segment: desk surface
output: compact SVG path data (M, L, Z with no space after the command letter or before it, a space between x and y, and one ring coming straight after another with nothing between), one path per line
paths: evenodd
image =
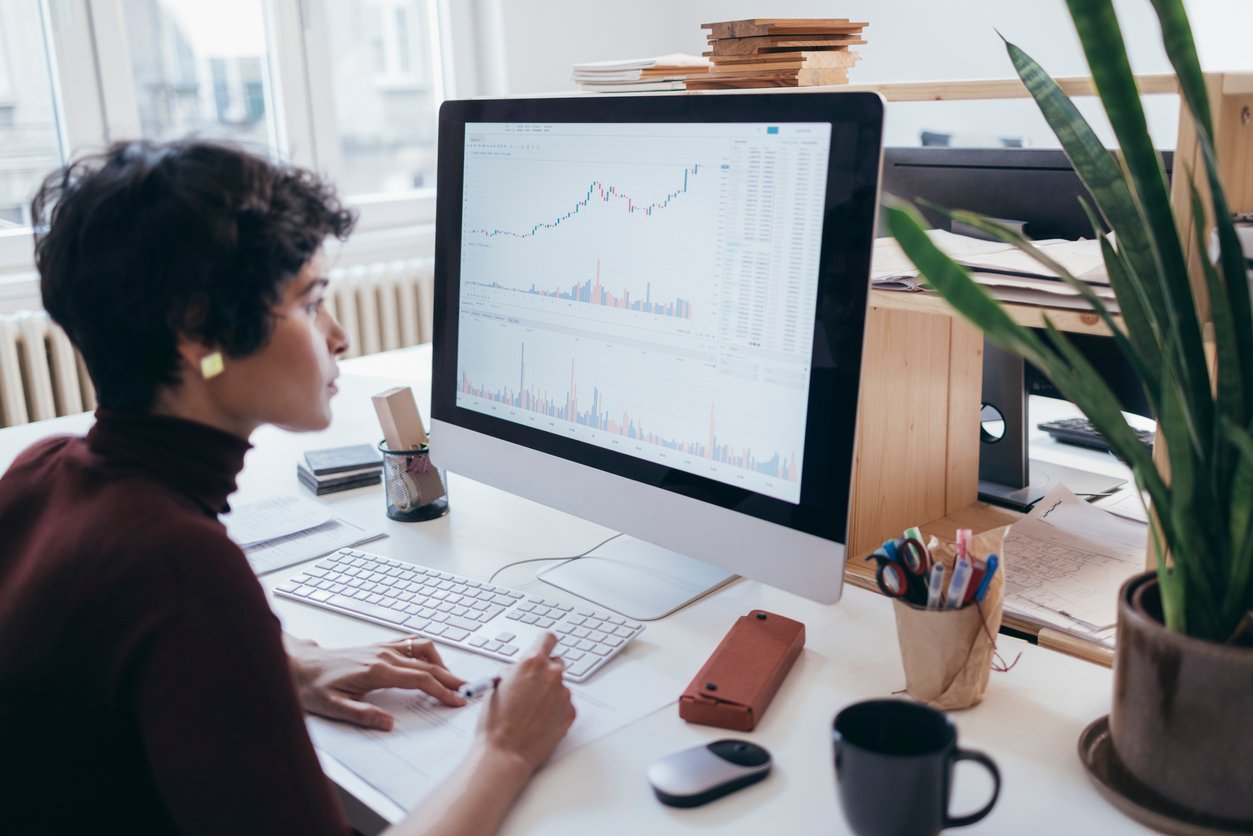
M687 682L738 616L760 607L806 623L807 646L757 730L744 736L770 749L777 765L768 780L701 809L677 810L656 803L644 777L649 763L679 749L727 736L722 730L685 724L670 706L546 766L528 788L504 825L507 833L672 832L732 828L734 832L847 833L835 796L830 730L832 715L851 701L894 694L904 685L889 600L850 586L838 606L823 606L755 582L742 580L654 624L627 651L634 659ZM1104 801L1089 783L1077 756L1076 740L1087 723L1109 711L1111 671L1003 636L998 649L1009 659L1022 655L1009 673L994 673L986 700L976 708L954 714L962 745L990 753L1003 772L1002 796L995 810L970 832L1144 833L1143 829ZM372 487L322 497L338 515L362 524L384 525L389 537L368 546L373 551L482 579L504 563L530 557L578 553L608 536L603 528L453 475L449 478L450 515L434 521L406 525L385 519L381 489ZM407 377L425 407L430 352L412 349L345 362L334 427L322 433L296 436L269 427L255 434L235 502L299 492L293 464L305 449L372 440L379 434L367 396ZM395 637L391 630L290 601L271 599L287 630L327 645L348 645ZM361 806L349 805L359 828L368 831L404 812L327 758L327 773ZM30 441L57 432L82 432L91 422L86 415L0 430L0 470ZM953 808L959 811L981 807L990 785L980 771L958 766ZM534 580L534 565L504 572L498 582L560 599L570 596ZM296 568L263 576L262 584L271 589ZM454 671L462 651L441 650Z

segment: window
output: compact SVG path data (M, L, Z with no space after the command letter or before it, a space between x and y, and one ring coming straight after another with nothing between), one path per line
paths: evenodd
M397 193L434 185L436 146L436 111L444 95L439 63L435 9L432 0L326 0L325 57L318 55L318 42L310 42L310 62L328 61L328 95L319 103L332 112L336 147L320 157L346 194Z
M226 138L252 146L277 147L267 60L266 35L261 0L130 0L122 5L135 102L141 135L158 141L193 135Z
M29 202L46 174L61 163L62 158L44 29L39 4L28 0L0 0L0 232L30 226Z
M464 96L479 91L479 41L499 23L496 6L433 0L0 0L0 286L1 299L20 281L30 287L32 262L29 202L42 179L67 158L100 149L113 141L138 137L162 140L191 136L228 138L327 174L361 215L352 258L402 257L431 246L438 107L447 92L454 39ZM488 63L499 58L488 48Z

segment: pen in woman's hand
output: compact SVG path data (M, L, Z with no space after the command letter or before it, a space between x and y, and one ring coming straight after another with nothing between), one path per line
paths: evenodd
M460 695L468 699L474 698L494 689L501 682L501 677L497 675L483 678L473 682L464 685L457 691Z

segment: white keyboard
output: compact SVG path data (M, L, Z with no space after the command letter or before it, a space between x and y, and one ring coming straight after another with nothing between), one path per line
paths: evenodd
M601 668L643 630L643 625L612 613L564 603L357 550L342 549L275 587L276 595L336 611L504 661L514 661L544 632L554 632L560 639L552 654L565 661L565 679L581 683Z

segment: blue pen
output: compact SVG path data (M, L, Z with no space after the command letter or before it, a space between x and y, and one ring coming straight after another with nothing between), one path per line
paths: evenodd
M945 564L937 563L932 566L927 585L928 593L926 606L928 610L937 610L942 609L943 582L945 573Z
M999 557L995 554L990 554L986 561L986 568L982 579L975 593L974 598L974 602L981 602L985 595L989 587L994 574L999 564Z
M956 560L942 609L957 609L961 607L973 569L971 562L964 557L960 557Z

